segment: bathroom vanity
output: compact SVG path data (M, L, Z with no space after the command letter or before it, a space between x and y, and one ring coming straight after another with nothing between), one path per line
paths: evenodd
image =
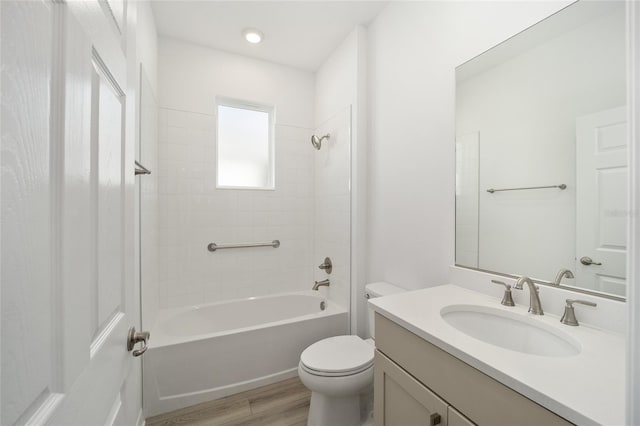
M376 312L375 401L375 426L407 424L454 425L523 425L624 424L624 340L621 335L587 326L570 327L560 324L558 317L553 315L535 316L528 313L526 306L506 307L500 305L499 299L452 285L446 285L395 295L370 301ZM452 312L461 312L479 324L478 332L483 333L488 329L498 329L504 340L492 340L492 336L470 335L475 331L463 331L446 316ZM486 327L486 318L509 324L518 324L514 330ZM527 334L530 328L543 334L536 337L534 333L511 346L518 338L510 333Z

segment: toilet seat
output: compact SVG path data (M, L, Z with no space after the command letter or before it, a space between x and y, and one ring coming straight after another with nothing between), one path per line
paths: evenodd
M301 363L299 365L301 369L310 374L315 376L324 377L346 377L355 375L363 372L369 369L373 368L373 363L370 364L362 368L355 370L343 372L330 372L320 371L314 370L308 367Z
M310 374L328 377L347 376L357 374L373 367L374 347L357 336L346 335L332 337L316 342L303 351L300 358L300 367Z

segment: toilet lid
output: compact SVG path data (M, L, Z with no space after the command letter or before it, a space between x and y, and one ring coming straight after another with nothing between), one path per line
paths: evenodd
M357 336L346 335L332 337L316 342L303 351L301 355L301 363L308 369L323 373L346 373L365 369L373 364L374 352L374 347Z

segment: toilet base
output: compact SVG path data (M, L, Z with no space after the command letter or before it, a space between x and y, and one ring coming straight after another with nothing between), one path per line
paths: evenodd
M360 407L360 402L361 396L358 394L351 396L329 397L323 394L316 392L312 392L307 426L356 426L360 425L361 412Z

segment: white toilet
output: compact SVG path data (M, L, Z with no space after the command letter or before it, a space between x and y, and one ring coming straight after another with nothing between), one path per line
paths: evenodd
M302 352L298 368L298 374L303 384L312 391L308 422L308 426L351 426L361 424L361 394L370 389L373 383L373 363L375 346L372 339L364 340L357 336L344 335L327 338L310 345ZM379 297L401 292L406 290L385 282L379 282L365 285L367 298ZM374 336L373 310L369 308L368 325L371 336Z

